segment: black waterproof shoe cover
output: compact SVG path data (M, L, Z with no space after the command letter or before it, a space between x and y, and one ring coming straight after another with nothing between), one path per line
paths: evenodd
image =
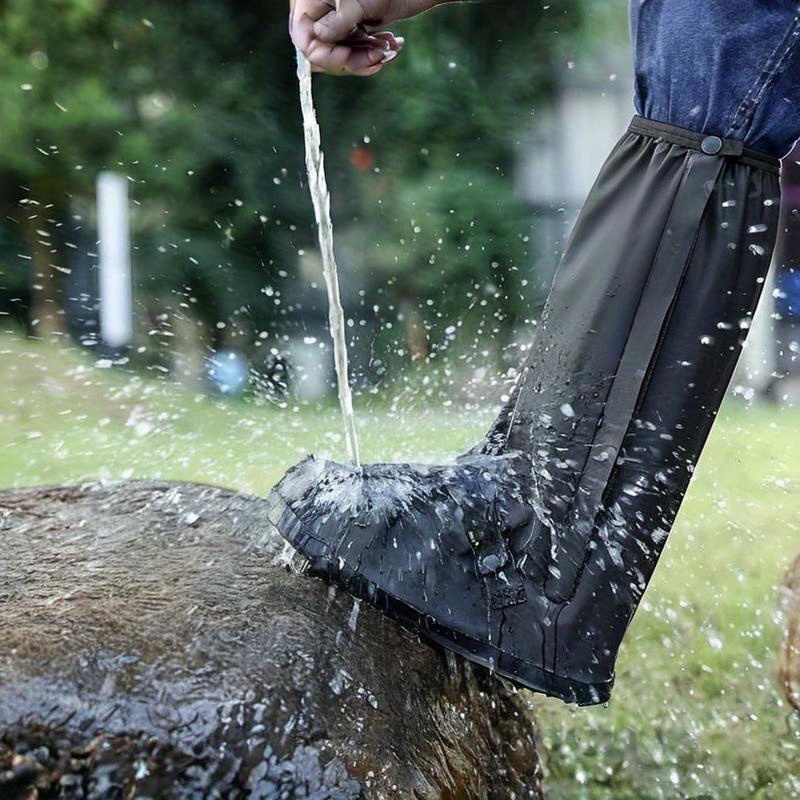
M609 698L619 646L654 569L734 369L741 340L764 281L777 228L780 195L777 159L744 149L742 143L636 118L605 164L577 222L549 296L529 355L512 398L482 443L451 466L371 465L359 469L311 458L291 470L274 491L270 520L307 560L311 571L368 601L447 648L526 687L582 704L603 702Z
M582 705L603 702L609 697L613 676L590 684L546 670L543 665L544 649L543 630L552 625L557 608L544 596L545 562L533 554L549 552L549 542L531 507L530 466L520 453L500 456L468 455L449 466L420 466L404 464L373 464L359 468L309 457L291 469L272 493L269 520L307 561L306 570L340 586L437 643L525 687Z

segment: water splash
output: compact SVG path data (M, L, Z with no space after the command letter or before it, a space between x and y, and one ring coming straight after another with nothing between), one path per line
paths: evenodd
M302 54L297 50L297 69L304 126L306 158L309 187L315 213L325 281L329 302L329 324L334 350L334 360L337 379L338 396L343 418L348 455L356 467L360 466L359 451L348 372L348 362L344 316L340 297L337 268L333 248L333 233L330 212L330 196L326 181L319 128L313 103L310 64Z

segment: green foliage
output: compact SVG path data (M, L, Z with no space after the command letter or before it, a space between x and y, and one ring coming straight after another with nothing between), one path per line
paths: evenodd
M317 93L325 143L334 164L343 165L360 155L374 161L374 167L336 174L334 202L339 224L353 222L349 232L346 268L358 274L358 284L373 294L382 288L397 303L415 305L432 345L442 341L442 331L477 306L481 312L468 314L471 329L491 329L500 345L519 319L529 317L540 299L526 287L532 260L530 255L531 211L514 195L512 177L516 141L539 106L548 102L561 46L579 35L582 14L580 2L565 2L552 7L534 3L490 3L447 6L407 24L407 46L399 59L369 83L341 88L342 81L319 79Z
M0 110L5 132L0 142L0 176L5 194L6 217L52 235L77 208L90 207L97 172L108 168L128 175L135 208L136 271L144 297L163 288L187 288L205 302L199 308L208 320L224 319L245 302L258 307L259 289L277 263L288 264L293 250L289 229L303 211L298 189L278 186L273 180L301 159L301 146L287 99L294 90L290 48L285 36L285 11L269 3L254 11L248 4L208 0L180 2L17 0L0 7ZM68 252L53 252L52 262L64 262Z
M166 291L194 297L196 311L212 326L243 307L256 329L281 327L305 313L300 300L292 310L259 291L265 286L298 286L297 250L313 245L315 234L305 183L293 50L286 34L286 4L219 0L10 0L0 5L0 117L5 122L0 144L0 203L30 251L46 247L46 260L58 267L92 260L92 200L96 175L102 169L122 170L130 179L134 204L135 271L143 304L163 303ZM409 41L402 56L372 80L317 78L315 82L338 232L356 254L346 265L358 281L364 306L414 305L432 343L475 302L475 285L483 292L475 325L491 324L501 340L538 300L523 285L520 272L529 270L530 214L514 196L510 176L518 132L547 98L564 53L584 35L580 24L590 3L566 0L560 3L470 3L449 5L403 25ZM64 222L82 211L79 237ZM14 247L0 251L0 262L18 258ZM358 152L375 161L367 170Z

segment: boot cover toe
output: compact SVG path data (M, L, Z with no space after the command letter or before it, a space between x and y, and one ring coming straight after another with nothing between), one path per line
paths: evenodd
M443 647L491 670L519 685L575 703L589 704L607 701L613 680L610 675L591 682L556 673L555 663L546 663L549 647L545 641L559 610L543 594L550 540L532 508L531 469L522 455L470 455L447 466L376 464L359 467L308 457L290 470L270 495L269 521L304 559L307 571L341 587Z

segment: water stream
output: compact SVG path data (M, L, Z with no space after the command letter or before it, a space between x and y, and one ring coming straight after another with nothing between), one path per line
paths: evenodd
M348 456L356 466L360 466L359 450L348 371L348 361L344 314L341 303L337 268L333 247L333 232L330 211L330 197L325 175L320 133L313 102L310 65L305 57L297 51L297 70L304 127L306 162L309 186L317 224L324 276L329 302L329 327L333 342L335 370L337 378L338 396L343 418Z

